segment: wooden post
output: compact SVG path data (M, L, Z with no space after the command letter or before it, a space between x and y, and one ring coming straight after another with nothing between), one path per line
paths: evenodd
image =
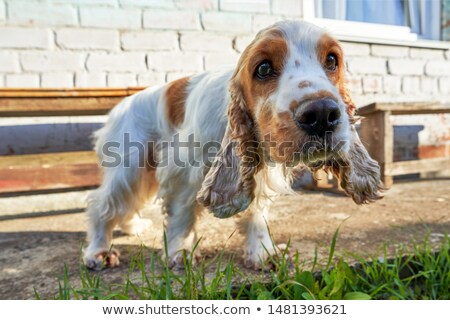
M360 136L361 140L371 156L380 164L382 179L386 187L390 187L393 183L393 176L388 174L388 170L393 162L393 129L390 121L391 111L376 111L366 115L362 120L361 125Z

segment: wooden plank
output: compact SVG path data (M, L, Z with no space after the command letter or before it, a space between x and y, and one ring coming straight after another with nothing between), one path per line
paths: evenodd
M60 98L69 97L125 97L143 90L146 87L130 87L126 88L63 88L59 89L55 88L38 88L34 89L30 88L0 88L0 98L37 98L56 97Z
M386 170L388 175L399 175L415 173L428 172L435 172L450 169L450 158L434 158L430 159L415 160L407 161L403 161L395 162L389 165Z
M393 182L392 177L387 173L386 168L389 164L393 162L393 129L389 119L390 115L390 111L376 111L376 112L369 114L364 118L362 119L361 124L360 137L363 144L366 148L373 159L377 161L380 165L382 178L385 186L389 187Z
M37 116L59 116L82 115L102 115L107 113L118 103L124 98L122 97L82 97L60 98L50 98L0 98L0 117L14 117Z
M43 154L18 155L2 156L0 158L0 169L17 169L24 168L41 166L43 167L55 165L72 164L87 164L85 163L93 164L97 164L97 158L94 151L77 151L75 152L47 153Z
M374 103L361 107L357 111L358 115L363 116L379 111L390 111L392 115L417 114L423 114L446 113L450 113L450 104L443 104L436 102L429 102L425 103Z
M141 91L144 87L132 87L128 88L115 88L49 89L0 89L0 116L7 117L46 116L94 115L100 115L108 113L111 109L125 97Z
M59 165L47 167L12 169L0 169L0 193L24 192L28 192L44 190L67 189L83 187L91 187L98 186L100 182L100 170L96 164L78 164L74 165Z
M100 181L100 170L94 152L90 151L88 152L73 152L35 155L6 156L0 157L0 193L27 192L45 190L66 189L84 187L93 187L99 185Z

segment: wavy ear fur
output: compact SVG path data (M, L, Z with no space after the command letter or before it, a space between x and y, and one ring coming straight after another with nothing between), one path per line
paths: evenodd
M331 171L335 177L339 180L341 188L353 199L356 204L363 204L373 202L382 198L381 192L385 190L380 178L380 168L377 162L371 158L367 151L361 142L354 126L352 124L351 133L352 137L351 144L348 154L345 158L338 161L334 161L324 168L327 171Z
M254 177L260 166L260 157L258 151L258 147L253 120L247 110L242 90L233 78L230 83L230 103L228 109L228 124L221 148L216 157L203 182L201 189L197 195L198 202L209 209L216 217L223 218L227 218L247 209L254 198L254 191L256 184Z
M346 80L343 80L342 84L339 87L339 91L340 95L344 102L347 106L347 113L350 117L351 123L356 110L356 106L351 97Z

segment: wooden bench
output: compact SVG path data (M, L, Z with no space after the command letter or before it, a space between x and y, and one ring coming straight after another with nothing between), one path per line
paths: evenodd
M74 152L68 152L22 155L12 155L0 156L0 195L4 196L26 192L57 191L96 187L100 181L100 175L96 157L93 151L78 151ZM0 89L0 117L31 117L54 116L95 115L104 115L120 101L125 97L144 89L140 87L134 88L110 88L88 89Z
M433 172L450 169L450 158L448 157L429 159L393 162L394 141L393 126L390 120L390 116L401 115L434 114L445 113L450 113L450 104L442 104L433 102L431 103L373 103L358 109L358 115L362 116L360 135L361 139L371 156L380 163L383 182L388 187L392 185L394 176L414 173Z

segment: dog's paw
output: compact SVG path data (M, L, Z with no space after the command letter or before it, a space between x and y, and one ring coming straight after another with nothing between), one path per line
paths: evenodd
M292 256L290 250L286 244L280 244L273 248L262 248L258 250L249 250L245 253L244 258L244 264L246 268L255 270L256 271L265 271L274 270L278 269L281 262L290 263L292 260Z
M186 257L186 263L190 263L194 266L198 265L200 263L202 256L198 249L193 253L190 251L185 249L181 249L183 250L178 251L173 254L169 254L167 261L168 267L171 269L177 270L181 270L185 269L185 258L183 257ZM165 254L163 254L162 258L164 262L166 259Z
M112 249L107 251L106 250L90 255L86 255L83 257L83 261L86 267L92 270L98 271L104 268L112 268L118 266L120 263L120 253L116 249Z

